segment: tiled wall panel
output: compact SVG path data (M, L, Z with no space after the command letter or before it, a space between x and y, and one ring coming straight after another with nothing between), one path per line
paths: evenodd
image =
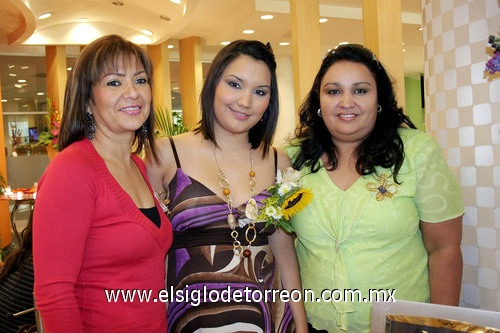
M461 305L469 307L500 311L500 224L500 75L488 76L484 71L485 63L489 59L487 39L490 34L500 34L500 2L496 0L421 0L425 59L424 73L426 116L426 127L430 134L438 141L449 164L463 189L465 209L462 247L464 263Z

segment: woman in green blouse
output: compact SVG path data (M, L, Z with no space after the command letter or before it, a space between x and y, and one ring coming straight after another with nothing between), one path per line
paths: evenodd
M296 169L302 172L303 187L312 188L315 200L293 219L293 227L297 235L297 249L303 288L314 291L314 303L310 292L306 294L305 305L311 332L369 332L371 301L409 300L454 305L458 305L462 275L461 234L461 219L464 211L460 188L442 156L441 149L432 137L417 130L398 105L390 78L374 54L363 46L348 44L332 49L324 59L309 94L299 110L300 123L296 131L297 137L287 149Z

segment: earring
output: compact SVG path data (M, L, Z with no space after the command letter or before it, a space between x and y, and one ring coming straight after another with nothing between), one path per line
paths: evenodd
M377 114L380 114L382 112L382 108L378 103Z
M146 122L144 124L143 122L142 129L142 133L144 136L145 137L147 136L148 130Z
M93 139L95 135L95 131L96 127L95 122L93 115L90 111L90 109L88 109L85 113L87 124L87 137L90 141L91 140Z
M320 117L322 117L322 113L320 107L317 111L317 115Z

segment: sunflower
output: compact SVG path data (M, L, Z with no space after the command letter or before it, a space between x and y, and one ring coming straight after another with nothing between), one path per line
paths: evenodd
M286 198L285 199L281 207L282 209L282 213L285 219L288 220L293 216L304 209L312 200L313 195L310 189L300 189L295 192Z
M301 172L288 167L283 174L278 170L276 183L267 189L270 196L260 201L262 205L259 210L260 212L256 220L265 221L265 227L272 225L283 230L288 233L292 233L293 229L289 220L294 215L304 209L312 200L313 195L310 189L302 189L300 181Z

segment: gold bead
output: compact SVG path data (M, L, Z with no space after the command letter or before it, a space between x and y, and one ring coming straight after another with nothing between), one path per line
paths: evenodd
M226 196L228 196L230 193L230 189L228 188L224 188L223 190L223 194Z
M255 177L255 172L254 171L250 171L249 174L250 177Z

